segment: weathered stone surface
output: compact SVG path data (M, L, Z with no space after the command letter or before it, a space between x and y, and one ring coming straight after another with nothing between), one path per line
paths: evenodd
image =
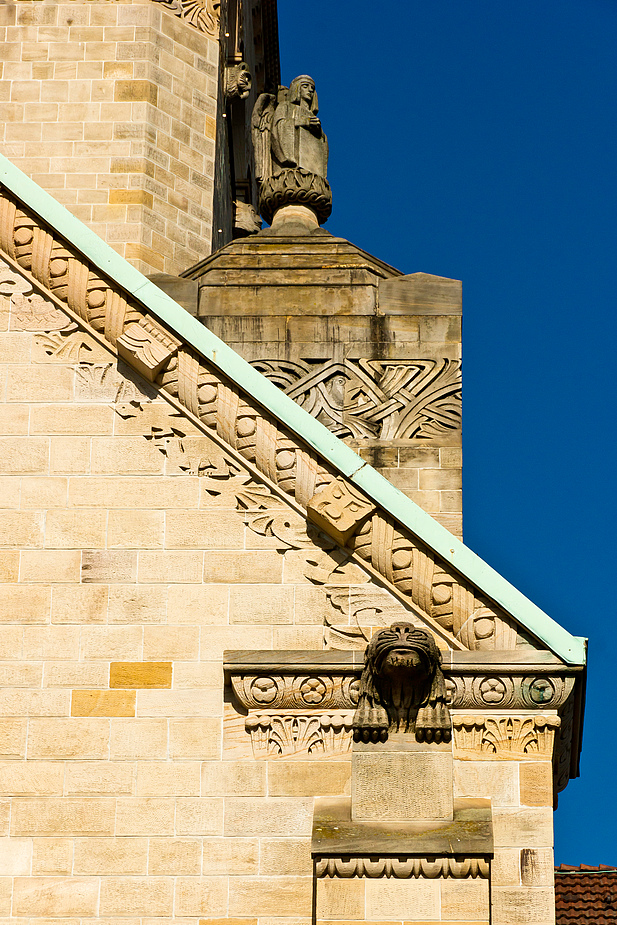
M452 757L451 744L431 745L416 742L412 737L400 733L390 736L387 742L374 744L354 743L352 785L352 818L360 822L435 820L453 820Z

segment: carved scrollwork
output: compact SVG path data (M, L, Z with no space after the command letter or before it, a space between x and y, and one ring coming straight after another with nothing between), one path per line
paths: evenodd
M482 857L462 857L458 856L440 857L346 857L319 857L316 862L316 876L320 878L326 877L348 879L356 877L377 878L383 877L400 879L419 878L433 879L442 878L489 878L490 859Z
M272 668L262 674L252 671L230 671L232 690L244 709L253 710L263 708L268 697L267 706L274 709L315 707L321 709L339 709L354 710L358 704L360 667L350 665L348 669L331 672L315 671L309 675L300 668L294 672L282 673L275 668L276 658L273 654ZM533 710L535 715L543 708L552 713L564 707L574 687L574 677L546 676L555 692L550 702L539 704L529 700L529 676L501 672L497 675L489 675L465 673L458 666L443 664L447 706L452 710L478 710L482 712L524 711ZM317 692L324 690L323 696Z
M251 738L253 753L256 758L288 757L297 754L317 755L348 752L351 747L351 734L352 716L351 712L305 713L296 711L292 713L256 712L249 714L245 722L245 727Z

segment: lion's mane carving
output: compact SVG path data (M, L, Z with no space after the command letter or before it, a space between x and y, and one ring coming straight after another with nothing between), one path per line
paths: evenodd
M449 742L452 734L451 718L446 703L446 692L444 678L441 668L441 654L432 636L426 631L414 628L410 623L395 623L374 635L365 651L365 665L360 682L359 698L353 722L354 741L371 742L386 741L389 730L414 732L418 742Z

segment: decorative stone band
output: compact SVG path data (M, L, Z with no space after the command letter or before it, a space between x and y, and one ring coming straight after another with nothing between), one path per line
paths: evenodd
M234 693L241 704L248 709L268 709L309 708L323 710L341 709L354 710L358 700L359 682L355 674L280 674L261 674L231 675L231 681Z
M344 709L353 710L357 705L359 685L358 681L363 665L363 654L356 652L292 652L263 650L251 652L226 652L225 669L237 700L247 710L275 710L297 708L320 710ZM462 657L470 653L443 653L443 668L448 694L448 704L452 709L511 710L559 710L564 706L574 687L574 673L562 674L564 667L557 658L552 666L546 660L538 661L531 650L526 664L522 661L514 665L494 663L489 671L480 658L472 662Z
M220 0L155 0L155 2L161 3L168 11L179 17L192 26L213 38L218 39L220 23Z
M519 650L515 653L503 652L503 662L496 653L442 652L443 668L453 722L455 753L476 759L552 757L556 791L562 790L568 781L571 769L573 723L578 705L575 688L576 672L550 653ZM346 751L350 748L351 721L357 702L364 653L349 651L262 651L226 651L224 665L226 677L241 707L250 712L244 725L251 738L254 755L261 757ZM467 712L481 710L481 716Z
M287 205L302 205L311 209L317 217L319 224L323 224L328 218L332 210L332 195L330 186L324 178L301 168L286 168L278 175L265 178L260 185L259 209L265 220L270 224L276 211Z
M252 747L255 758L283 757L301 753L312 755L344 753L351 749L353 712L345 711L334 713L303 713L298 711L293 713L250 713L245 722L245 727L251 736Z
M486 857L371 857L324 857L316 859L316 877L324 877L349 879L354 877L407 879L412 878L436 879L441 878L489 878L490 860Z
M540 757L552 758L555 734L562 722L558 715L509 715L502 716L480 716L458 715L453 717L454 746L455 754L459 757L487 758L496 757L527 758Z

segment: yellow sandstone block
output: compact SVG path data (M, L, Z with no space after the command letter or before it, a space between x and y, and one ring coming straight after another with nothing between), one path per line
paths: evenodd
M148 874L153 875L165 875L169 876L186 875L200 875L202 865L202 843L200 839L182 838L178 839L160 838L151 838L149 842L148 861Z
M15 798L12 805L11 832L18 835L58 835L68 837L78 835L113 835L115 801L111 799L73 799L61 798L29 799Z
M158 92L156 85L146 80L116 80L114 94L114 101L124 102L147 101L156 107Z
M26 748L27 721L20 718L18 719L0 719L0 757L5 758L25 758Z
M153 195L143 190L110 190L109 198L109 202L113 204L119 204L123 203L132 204L141 204L151 208L153 207Z
M148 841L146 838L93 838L76 838L73 873L81 875L131 875L147 874Z
M93 916L97 914L99 882L93 878L15 878L13 894L13 914L17 916Z
M534 762L528 762L522 761L519 766L520 788L520 801L522 805L531 806L553 806L553 789L552 766L550 761Z
M32 840L6 837L0 838L0 869L5 876L16 876L29 875L31 871L32 849Z
M127 717L135 715L135 707L136 695L134 691L73 690L72 694L71 711L71 716L118 716Z
M168 737L167 726L167 719L111 719L111 734L110 757L114 759L157 758L166 758Z
M100 915L125 915L162 916L171 915L173 908L173 878L123 877L112 877L101 880Z
M203 842L203 874L207 876L254 876L258 874L260 847L258 839L235 838L209 838ZM310 844L305 844L304 849L308 850L309 860L309 869L305 871L291 870L292 874L301 873L311 874L312 870L310 855ZM286 873L289 871L275 871L276 874Z
M137 780L136 791L138 796L200 796L200 767L199 762L184 762L180 763L162 762L141 762L137 768Z
M79 759L94 758L104 759L108 757L109 739L109 721L102 718L91 718L47 719L33 719L29 720L28 739L28 755L32 758L75 758Z
M227 906L227 887L228 879L224 877L192 877L188 878L178 877L176 881L175 892L175 916L194 916L212 913L225 914Z
M229 911L232 915L287 916L310 915L312 892L312 882L311 877L242 878L234 877L230 879L229 896ZM355 886L358 882L364 891L364 881L344 881ZM358 917L363 917L363 903L362 912ZM320 885L325 882L320 880Z
M288 875L312 875L312 861L310 853L310 838L275 838L269 839L265 838L260 840L260 874L273 876ZM226 839L233 843L234 839Z
M221 752L221 719L217 717L173 719L170 722L170 758L196 758L203 760L220 758Z
M173 660L194 661L199 658L199 626L172 626L167 625L163 626L144 626L143 659L166 659Z
M109 684L110 688L171 688L172 682L172 661L164 662L110 662L110 679Z
M116 835L166 835L170 836L174 834L174 798L123 798L117 800L116 821Z
M33 839L32 870L33 875L68 875L72 872L73 840L68 838L39 837Z
M66 764L65 775L65 791L66 795L95 796L122 796L131 795L134 791L134 766L132 762L96 761L72 761Z

